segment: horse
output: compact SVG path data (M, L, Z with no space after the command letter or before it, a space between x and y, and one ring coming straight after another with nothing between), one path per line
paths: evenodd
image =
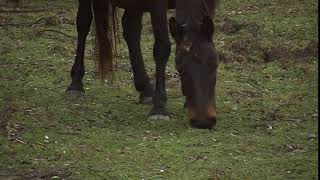
M71 82L66 92L85 92L82 81L85 73L84 58L85 42L91 26L92 21L94 18L96 29L98 70L103 79L111 78L113 70L113 43L110 34L116 34L114 29L115 17L115 8L121 8L125 10L121 19L121 23L123 28L123 37L127 44L129 52L129 57L133 72L135 89L140 93L139 101L142 103L151 99L153 105L149 115L149 119L156 120L169 119L169 116L165 108L167 100L165 85L165 73L167 62L171 52L170 32L176 44L176 55L175 59L176 65L181 81L183 94L186 98L186 105L190 121L190 125L195 128L210 129L216 124L216 116L215 93L216 76L218 61L214 45L212 39L214 31L214 26L212 20L216 4L216 0L79 0L76 22L78 36L75 60L71 70ZM155 87L152 86L148 77L143 60L140 44L142 24L142 17L144 12L150 13L155 42L153 48L153 55L156 66L156 78ZM167 21L167 11L170 9L176 9L176 16Z

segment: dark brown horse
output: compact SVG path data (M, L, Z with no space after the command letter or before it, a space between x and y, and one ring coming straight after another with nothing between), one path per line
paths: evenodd
M215 4L213 0L79 0L77 19L78 42L75 61L71 71L72 81L68 88L69 92L79 91L84 92L82 80L85 72L83 60L84 56L85 43L91 24L93 17L95 21L98 50L98 69L103 79L112 76L113 67L112 58L112 44L110 36L114 22L112 13L116 7L122 8L125 10L121 20L123 29L123 36L128 45L130 60L133 71L135 88L140 94L140 102L153 98L153 106L149 114L149 119L167 119L168 115L164 108L167 101L165 87L165 74L166 66L171 50L171 45L168 34L167 11L169 9L176 8L176 18L170 18L170 31L175 40L177 49L176 54L176 66L181 78L183 94L186 96L186 102L191 126L198 128L210 128L216 124L215 90L216 73L217 65L217 60L214 46L212 42L213 30L213 24L211 18L213 14ZM156 78L155 91L150 83L149 78L146 72L140 46L140 38L142 26L142 17L144 12L150 12L155 41L153 49L153 54L156 65ZM109 17L110 13L113 18Z

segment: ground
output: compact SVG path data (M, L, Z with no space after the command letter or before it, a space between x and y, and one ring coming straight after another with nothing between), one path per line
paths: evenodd
M220 62L218 70L217 95L218 121L214 130L199 130L190 128L183 105L184 99L181 94L180 85L174 66L174 52L170 57L167 74L168 111L172 113L168 121L153 122L146 119L150 107L138 104L138 94L134 89L128 57L128 51L122 39L118 49L116 80L113 85L102 83L95 74L91 44L91 35L87 42L85 86L86 93L84 97L68 97L65 92L70 80L69 73L73 60L76 40L75 17L77 4L71 0L60 1L36 0L11 1L0 2L0 175L0 179L318 179L318 25L317 20L318 2L314 0L272 0L268 1L256 0L239 0L221 1L215 18L216 30L214 40L219 54ZM152 58L153 37L148 14L145 14L142 47L149 74L154 77L154 64Z

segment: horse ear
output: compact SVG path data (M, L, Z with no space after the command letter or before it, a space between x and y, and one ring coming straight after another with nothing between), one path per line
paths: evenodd
M173 17L171 17L169 21L169 27L171 35L174 39L177 42L175 43L180 43L182 39L183 35L183 33L181 25L180 25L177 23L175 18Z
M211 17L210 16L206 16L203 21L201 25L201 30L203 34L204 32L204 34L208 40L212 40L213 35L214 31L214 25Z

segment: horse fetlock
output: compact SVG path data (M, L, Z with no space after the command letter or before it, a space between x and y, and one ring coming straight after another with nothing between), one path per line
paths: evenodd
M85 91L82 83L74 83L72 82L67 89L67 92L72 91L76 91L83 92L84 94Z
M152 103L152 97L145 96L142 94L140 94L139 99L139 103L145 105L151 105Z
M84 91L72 90L67 90L67 92L66 93L68 97L71 97L71 99L75 98L77 98L75 99L80 98L85 96L85 92Z

